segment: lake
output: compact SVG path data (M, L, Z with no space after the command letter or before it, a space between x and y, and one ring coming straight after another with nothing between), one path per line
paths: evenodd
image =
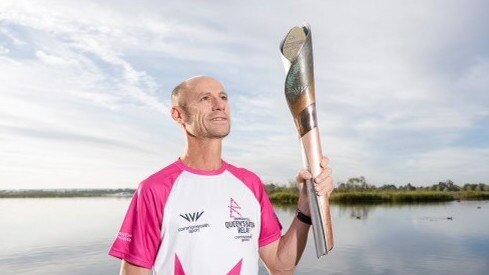
M326 256L316 260L311 233L306 250L296 274L483 274L489 274L489 201L463 201L438 204L404 205L345 206L332 205L335 239L335 248ZM117 274L120 266L119 261L106 254L118 230L129 203L128 198L45 198L41 199L0 199L0 274ZM276 207L277 213L286 231L295 213L295 208ZM262 266L259 274L267 274Z

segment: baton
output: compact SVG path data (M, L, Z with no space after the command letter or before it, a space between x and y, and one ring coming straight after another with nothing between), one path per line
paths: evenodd
M302 151L302 157L305 168L310 171L314 179L321 171L320 163L322 156L322 152L317 119L316 108L312 44L311 29L309 25L305 24L306 25L293 27L287 34L280 44L280 49L286 73L285 88L285 96L299 134ZM329 200L328 196L317 196L314 189L313 178L305 182L311 214L313 233L317 258L326 255L334 246L332 223Z

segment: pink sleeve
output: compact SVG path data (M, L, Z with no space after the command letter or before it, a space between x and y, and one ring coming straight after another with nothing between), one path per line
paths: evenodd
M113 256L127 261L132 264L146 268L151 269L153 265L161 240L161 227L163 216L163 201L159 198L164 198L163 194L159 194L162 188L151 188L151 186L145 186L144 181L135 193L129 207L119 233L110 250L109 254Z
M263 184L260 179L260 189L257 195L257 199L259 200L261 207L261 228L259 240L259 247L267 245L273 242L281 237L281 231L282 227L267 194Z

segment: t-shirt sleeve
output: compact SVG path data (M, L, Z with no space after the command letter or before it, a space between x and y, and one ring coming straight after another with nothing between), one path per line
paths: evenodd
M267 245L273 242L281 237L281 232L282 226L276 214L268 196L263 184L260 180L260 190L258 196L259 201L261 206L261 228L259 240L259 247Z
M154 188L146 187L143 182L135 193L130 204L118 235L109 252L109 255L125 260L132 264L146 268L151 269L154 263L161 240L161 228L163 216L163 205L161 201L161 195Z

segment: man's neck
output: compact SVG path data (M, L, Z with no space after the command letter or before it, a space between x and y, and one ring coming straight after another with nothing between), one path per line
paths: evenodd
M205 170L207 171L216 170L220 168L222 164L221 156L222 148L222 139L201 140L200 138L199 140L192 138L187 139L187 144L181 159L186 165L192 168L199 170Z

